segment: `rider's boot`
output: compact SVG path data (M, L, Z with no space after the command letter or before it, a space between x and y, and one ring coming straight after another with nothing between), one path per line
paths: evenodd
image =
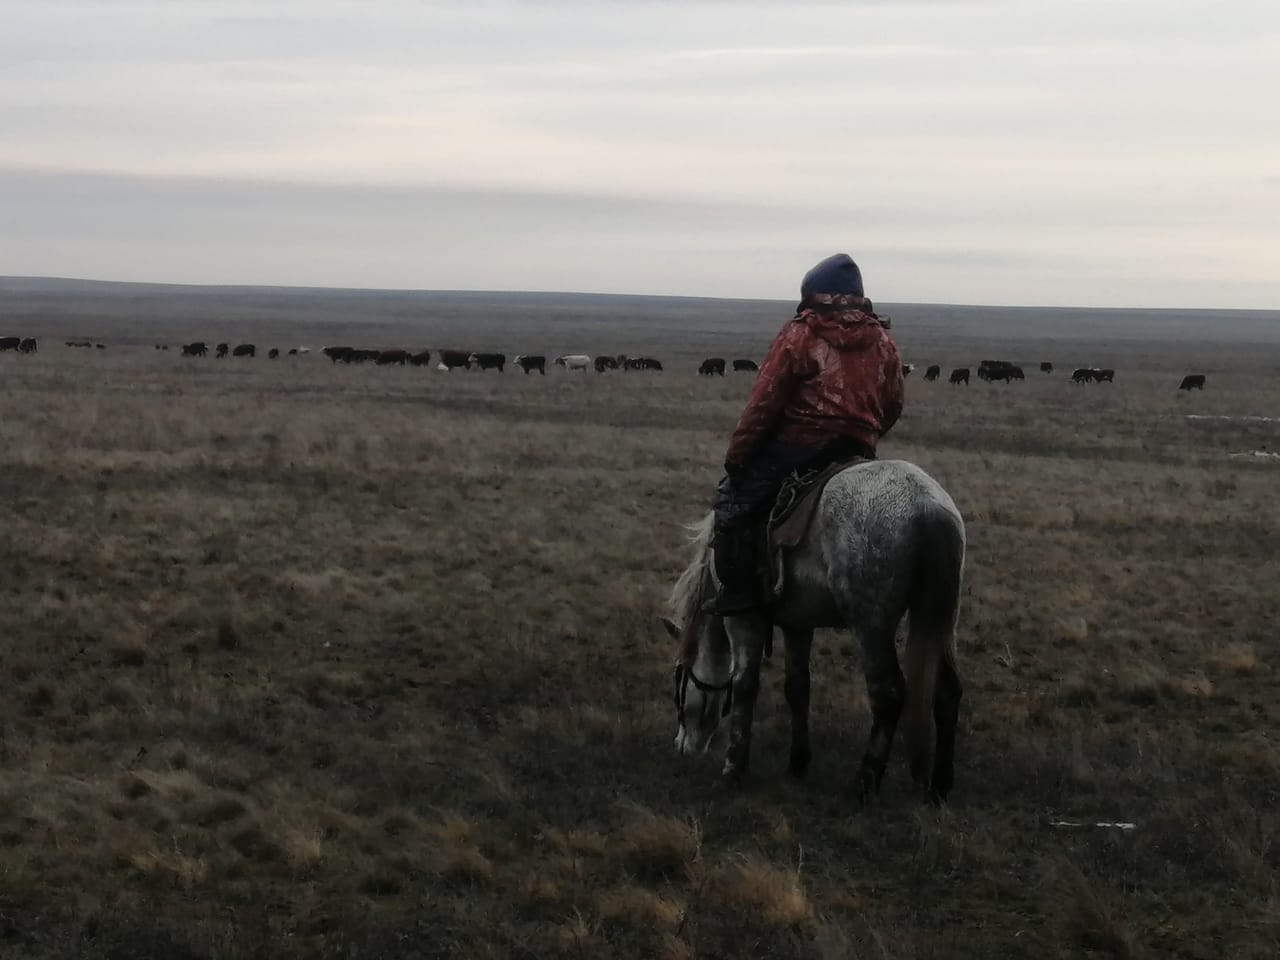
M720 617L737 616L752 612L760 605L756 558L758 532L754 524L736 524L717 530L713 542L713 560L715 576L720 586L715 597L704 606L704 612Z

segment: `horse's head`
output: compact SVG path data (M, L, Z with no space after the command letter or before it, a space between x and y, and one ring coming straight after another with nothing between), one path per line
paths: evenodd
M702 752L707 749L722 717L727 715L732 704L732 656L721 618L699 614L683 627L666 618L661 621L668 632L679 644L674 677L674 696L678 726L675 741L676 748L683 754Z

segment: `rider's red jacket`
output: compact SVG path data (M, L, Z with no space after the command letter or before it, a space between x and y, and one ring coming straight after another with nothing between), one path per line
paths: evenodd
M851 437L874 450L878 439L894 425L903 407L903 370L897 347L877 317L859 309L861 299L838 295L817 295L804 305L776 337L759 372L745 408L732 435L726 457L727 465L740 466L766 438L797 447L817 448L836 438Z

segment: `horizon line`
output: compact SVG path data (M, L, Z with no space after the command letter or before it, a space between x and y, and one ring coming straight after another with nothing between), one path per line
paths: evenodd
M124 280L93 277L24 274L20 275L0 275L0 284L12 281L32 281L62 283L81 283L122 286L171 287L205 290L301 291L334 293L445 294L520 296L591 296L624 298L769 303L794 303L796 298L737 297L689 294L557 290L393 287L339 286L281 283L223 283L152 280ZM1021 303L964 303L945 301L909 301L883 300L879 303L896 306L956 307L971 309L1093 310L1100 311L1199 311L1221 313L1280 313L1280 307L1125 306L1057 305Z

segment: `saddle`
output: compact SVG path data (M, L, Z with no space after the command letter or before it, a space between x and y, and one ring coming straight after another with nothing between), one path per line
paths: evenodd
M868 461L866 457L857 456L832 463L822 468L793 472L783 481L770 512L765 529L765 573L767 577L767 595L775 599L781 596L784 588L784 567L785 551L796 547L804 540L826 485L830 479L847 468Z

